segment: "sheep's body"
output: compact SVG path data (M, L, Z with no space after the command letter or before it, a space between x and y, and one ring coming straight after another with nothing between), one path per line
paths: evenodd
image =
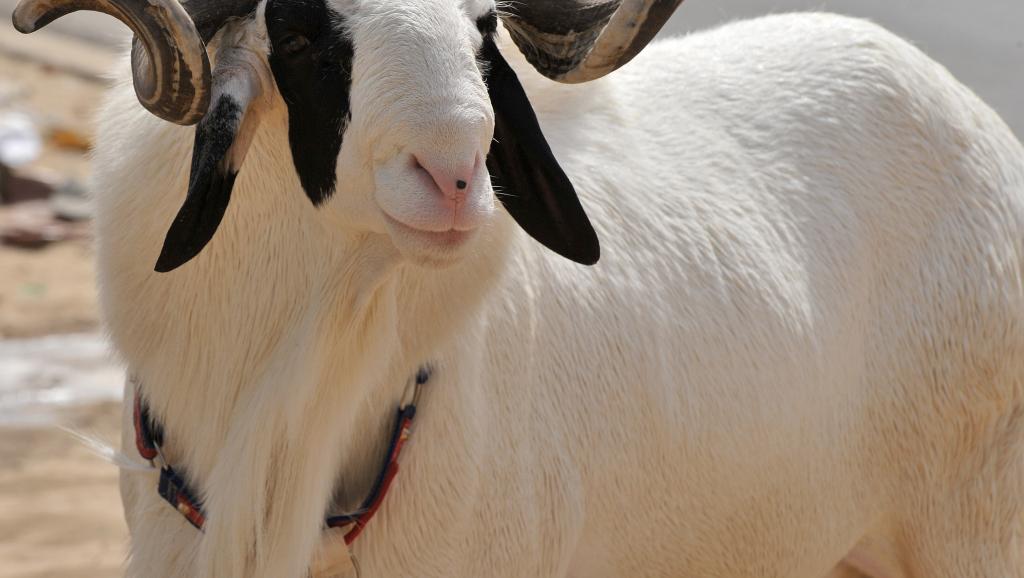
M170 461L184 465L206 497L208 524L201 535L156 496L154 474L126 471L121 485L133 538L129 573L134 576L300 576L310 560L333 487L341 510L362 498L376 470L390 421L409 377L422 362L435 365L398 483L354 548L365 576L526 577L700 576L821 578L854 549L851 562L881 578L1021 576L1024 571L1018 544L1024 477L1021 407L1024 391L1021 261L1024 239L1024 151L997 116L926 56L872 25L831 15L769 17L651 46L631 67L584 87L554 85L516 64L556 154L577 186L603 241L603 261L589 270L558 259L500 218L475 256L441 271L396 264L389 251L328 226L303 196L290 166L282 114L266 118L236 186L236 199L215 241L199 259L169 276L150 272L166 226L184 193L192 131L148 118L124 83L104 109L97 155L101 293L114 342L166 424ZM126 413L124 452L133 452L131 417Z

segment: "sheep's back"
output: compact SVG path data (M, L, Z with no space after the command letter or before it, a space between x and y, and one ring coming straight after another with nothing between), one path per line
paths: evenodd
M618 74L584 87L550 85L520 67L553 148L575 182L602 240L602 261L591 270L563 262L526 242L491 313L491 374L499 376L496 389L536 384L523 398L545 424L564 423L567 443L596 508L583 541L590 563L649 572L650 560L674 551L697 573L720 574L725 559L735 576L777 564L781 575L806 575L821 560L837 560L871 518L899 499L933 444L955 453L965 429L1006 412L1021 399L1022 296L1020 256L1024 250L1024 150L994 112L920 51L869 22L821 14L771 16L653 45ZM849 537L818 527L825 519L846 519ZM617 514L637 509L660 513L633 523ZM631 535L639 537L625 549L607 541ZM783 545L806 545L789 563ZM735 543L760 545L740 552L721 548Z

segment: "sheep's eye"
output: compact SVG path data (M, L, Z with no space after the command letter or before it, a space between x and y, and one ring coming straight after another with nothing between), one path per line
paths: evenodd
M482 35L486 36L494 33L497 29L497 16L495 11L491 11L477 19L476 24L478 29Z
M284 37L280 42L281 50L288 56L294 56L298 55L307 49L311 45L307 37L297 34L291 34Z

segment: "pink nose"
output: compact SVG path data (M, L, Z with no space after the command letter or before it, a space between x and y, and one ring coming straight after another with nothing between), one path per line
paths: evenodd
M458 163L454 166L450 163L435 162L421 155L414 155L415 162L430 176L441 193L446 204L455 210L465 201L476 169L476 159Z

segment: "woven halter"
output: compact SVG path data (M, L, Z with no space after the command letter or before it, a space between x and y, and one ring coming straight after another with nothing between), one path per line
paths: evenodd
M326 528L348 529L343 537L346 545L351 545L362 532L381 506L397 475L399 468L398 460L405 443L410 437L418 403L423 386L429 381L432 371L428 365L420 368L413 379L413 393L412 400L398 409L391 435L385 460L376 477L371 490L358 509L351 513L328 516L325 521ZM160 468L158 494L172 506L191 524L201 531L206 521L202 503L184 478L164 459L161 447L163 443L163 429L159 423L152 419L148 405L136 386L134 400L134 422L136 447L140 455L154 466Z

